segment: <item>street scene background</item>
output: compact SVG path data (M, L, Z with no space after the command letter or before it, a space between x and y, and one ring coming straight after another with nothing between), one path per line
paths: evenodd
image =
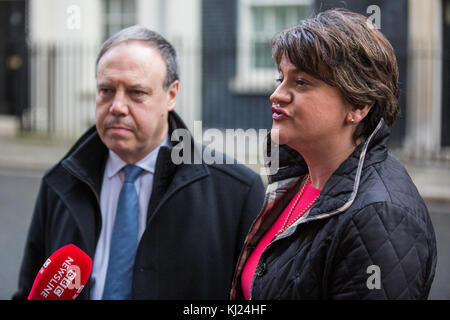
M213 129L223 133L230 129L255 130L270 129L272 123L269 96L275 88L277 73L270 54L270 40L278 32L297 23L315 13L334 7L344 7L364 15L387 37L394 47L399 65L401 96L399 100L401 113L393 127L389 148L392 155L405 166L427 204L436 233L438 258L435 278L429 299L450 299L450 76L450 0L346 0L142 0L2 0L0 4L0 299L10 299L16 288L24 246L40 182L44 172L60 160L83 132L95 123L95 58L102 42L115 32L130 25L139 24L161 33L176 47L181 69L181 87L175 108L191 130L201 121L202 131ZM260 174L260 148L244 147L242 155L234 149L233 141L220 141L227 152Z

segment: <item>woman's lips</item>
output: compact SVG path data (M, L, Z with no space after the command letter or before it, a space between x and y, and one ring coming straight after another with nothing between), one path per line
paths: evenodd
M279 120L283 119L288 118L288 116L285 111L280 108L275 106L271 106L272 116L273 119L275 120Z

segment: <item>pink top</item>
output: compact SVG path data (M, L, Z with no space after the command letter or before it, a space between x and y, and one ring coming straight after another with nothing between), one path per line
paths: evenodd
M241 277L241 285L245 300L249 300L251 286L256 267L261 255L264 250L270 243L278 232L281 229L288 214L294 204L296 198L300 191L296 194L271 227L262 238L246 262ZM291 215L287 223L289 225L312 201L319 196L321 190L317 189L311 185L311 180L308 180L303 193Z

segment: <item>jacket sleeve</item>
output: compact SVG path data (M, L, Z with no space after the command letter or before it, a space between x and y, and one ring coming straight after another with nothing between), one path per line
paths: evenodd
M337 237L339 238L336 253L330 269L328 293L330 299L427 299L434 275L436 260L436 252L434 232L427 212L410 212L406 209L390 203L376 203L364 208L353 214L343 229L342 233L338 232Z
M35 278L46 257L44 257L44 227L45 223L44 219L47 209L47 189L44 183L41 183L40 190L36 202L33 215L29 229L23 257L18 279L18 289L14 294L12 298L14 300L21 300L27 299Z

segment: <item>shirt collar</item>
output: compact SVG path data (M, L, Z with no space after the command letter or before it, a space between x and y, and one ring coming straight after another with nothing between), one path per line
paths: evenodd
M158 154L159 150L162 146L168 146L169 144L168 135L166 135L162 143L153 150L145 157L137 162L135 165L150 173L154 173ZM118 155L111 150L109 150L109 154L107 168L107 177L110 178L117 174L123 167L128 164L122 160Z

